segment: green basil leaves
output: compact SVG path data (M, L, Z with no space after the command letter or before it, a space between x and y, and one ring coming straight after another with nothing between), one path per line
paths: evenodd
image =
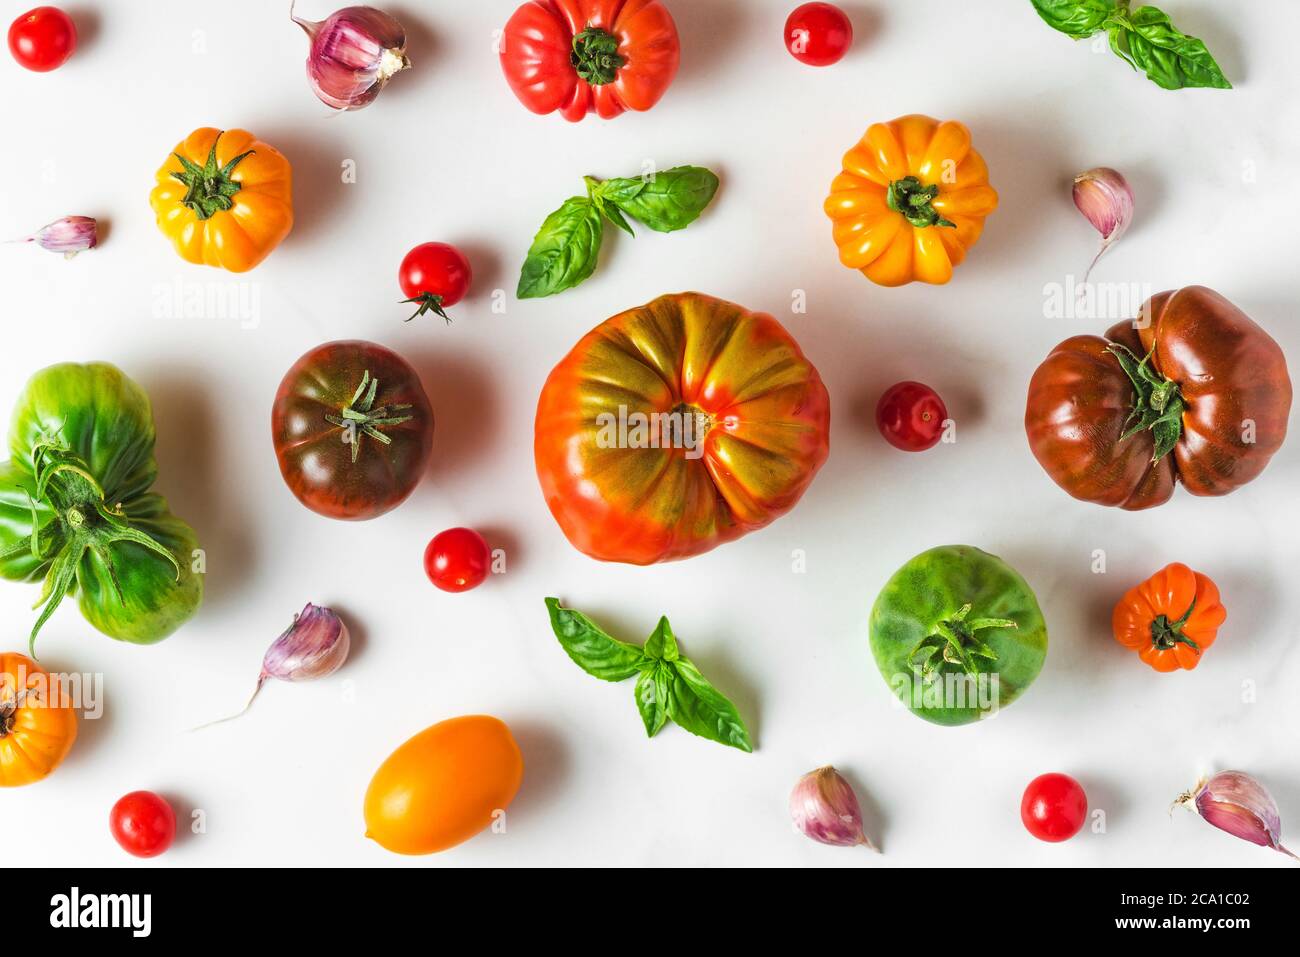
M545 220L528 252L522 268L517 293L520 299L546 297L576 286L590 276L596 268L605 219L630 235L635 235L627 216L660 233L680 230L695 221L712 200L720 182L715 174L701 167L683 166L635 178L619 178L603 181L586 176L587 197L571 197Z
M691 660L682 656L667 617L662 618L642 648L611 637L580 612L562 607L556 598L545 599L553 630L568 656L586 672L605 681L619 681L638 675L633 695L648 736L653 737L670 720L692 734L747 752L753 751L749 734L735 706L708 682Z
M603 226L601 213L589 199L574 196L547 217L532 244L520 275L517 294L520 299L548 296L578 285L594 273L602 239Z
M682 229L694 222L713 199L719 184L717 176L706 168L686 166L672 169L654 175L630 179L618 178L599 184L594 191L596 201L614 205L650 229L665 233Z
M1084 39L1105 30L1113 52L1162 88L1171 90L1192 87L1230 89L1231 85L1201 40L1181 33L1173 25L1168 15L1154 6L1143 6L1131 11L1129 0L1031 0L1040 17L1051 27L1076 39Z

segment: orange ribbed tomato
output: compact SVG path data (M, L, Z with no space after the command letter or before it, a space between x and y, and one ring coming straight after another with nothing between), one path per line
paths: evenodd
M554 516L572 545L595 559L643 564L694 556L770 523L796 504L829 454L829 398L819 375L786 330L773 317L697 293L668 295L609 319L586 335L550 374L539 401L535 425L535 462L542 490Z
M373 776L365 797L364 812L368 836L389 851L410 855L435 853L459 844L491 825L515 797L523 776L523 757L506 724L494 717L479 715L453 718L431 726L405 742L388 757Z
M834 178L824 209L833 222L833 234L842 263L881 285L896 286L915 281L945 284L982 232L985 217L997 209L998 195L988 183L988 169L981 155L972 148L970 132L962 123L909 114L887 123L873 124L843 159L843 171Z
M281 153L241 128L225 131L202 127L189 135L158 170L150 199L160 230L170 239L180 256L191 263L213 266L239 273L255 268L289 233L293 223L291 166Z
M1172 563L1126 593L1113 611L1113 630L1116 640L1125 647L1137 651L1141 660L1160 672L1195 669L1206 649L1212 645L1226 616L1217 587L1208 577L1180 563Z
M0 787L22 786L41 780L57 767L73 745L77 731L77 717L74 709L51 679L50 675L33 660L21 654L0 654Z

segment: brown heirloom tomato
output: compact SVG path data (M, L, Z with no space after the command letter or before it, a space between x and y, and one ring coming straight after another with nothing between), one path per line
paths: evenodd
M690 557L769 524L797 502L828 455L829 399L819 374L776 319L695 292L666 296L613 317L586 335L549 375L540 397L535 426L535 459L540 483L551 511L574 547L597 559L641 564Z
M1136 510L1165 503L1179 481L1194 495L1225 495L1257 477L1285 439L1292 392L1284 355L1275 341L1232 303L1206 287L1192 286L1154 296L1142 308L1140 321L1119 323L1102 336L1078 335L1059 344L1035 372L1029 387L1025 424L1032 453L1054 481L1073 496L1086 501Z
M404 359L385 347L363 340L329 342L314 349L298 360L281 382L272 412L273 439L282 474L293 494L309 509L332 518L362 520L380 516L405 501L426 471L431 457L434 422L432 409L416 372Z

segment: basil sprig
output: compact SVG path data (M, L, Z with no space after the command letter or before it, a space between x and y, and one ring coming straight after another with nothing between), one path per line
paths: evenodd
M562 607L556 598L545 599L553 630L568 656L587 673L606 681L619 681L638 675L634 691L637 706L648 736L653 737L670 720L690 733L749 753L754 750L747 730L735 706L706 680L694 663L682 656L668 619L663 616L642 648L613 638L580 612Z
M1112 51L1161 87L1170 90L1191 87L1230 89L1231 85L1202 41L1178 31L1164 11L1149 5L1130 10L1130 0L1031 0L1040 17L1051 27L1076 39L1088 38L1099 32L1106 31Z
M571 197L557 210L548 216L534 239L521 270L517 293L519 299L538 298L553 295L580 284L595 271L606 220L630 235L635 235L627 217L631 217L646 227L659 232L677 231L695 221L712 200L720 182L715 174L701 167L683 166L635 178L617 178L604 181L586 176L587 195Z

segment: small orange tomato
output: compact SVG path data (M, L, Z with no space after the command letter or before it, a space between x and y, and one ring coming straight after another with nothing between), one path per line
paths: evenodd
M970 132L962 123L909 114L887 123L872 124L860 141L843 157L842 170L835 178L823 208L833 222L833 235L842 263L883 286L896 286L915 281L944 285L981 235L984 219L997 208L998 196L988 182L988 169L981 155L972 148Z
M1158 672L1195 669L1204 652L1215 641L1218 629L1227 617L1217 586L1206 576L1180 563L1172 563L1126 593L1113 611L1113 632L1117 641L1125 647L1137 651L1141 659Z
M201 127L180 143L158 171L150 199L160 230L171 240L179 255L190 263L216 266L238 274L256 267L289 233L293 223L290 164L282 154L243 129L223 131Z
M41 780L57 767L69 751L76 738L77 720L75 711L51 676L31 659L21 654L0 654L0 787L22 786Z
M363 805L368 836L391 852L413 855L434 853L455 846L488 827L513 799L523 778L522 755L506 724L494 717L478 715L454 718L435 724L406 741L385 760L370 782Z

